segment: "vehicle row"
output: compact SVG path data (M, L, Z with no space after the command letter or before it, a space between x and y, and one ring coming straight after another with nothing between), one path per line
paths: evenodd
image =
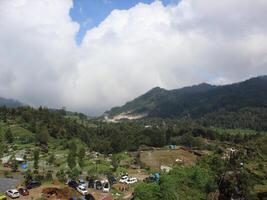
M26 183L26 187L21 187L17 189L10 189L6 191L6 195L13 199L15 198L19 198L21 196L25 196L29 195L29 190L40 186L42 184L38 181L30 181L27 185Z

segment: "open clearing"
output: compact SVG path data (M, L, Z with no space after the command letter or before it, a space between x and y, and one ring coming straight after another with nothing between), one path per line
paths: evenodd
M170 166L171 166L176 163L177 158L178 159L182 161L182 163L183 163L187 165L191 165L195 163L197 159L197 156L190 152L182 149L175 149L173 150L169 149L159 149L155 150L141 151L140 154L140 159L141 163L153 170L159 170L161 165Z

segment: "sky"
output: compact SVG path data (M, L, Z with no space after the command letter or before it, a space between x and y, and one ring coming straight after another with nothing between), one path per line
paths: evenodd
M112 10L117 9L121 10L125 9L129 9L139 3L143 3L150 4L155 0L74 0L73 2L73 6L70 10L70 15L73 21L78 22L80 26L79 31L76 36L76 41L79 45L81 43L83 38L86 33L86 31L97 26L109 15ZM161 0L162 4L166 6L171 4L175 4L180 0Z
M60 1L44 0L1 0L0 7L0 96L19 100L25 103L36 107L40 105L55 108L60 108L64 106L69 110L83 112L92 116L99 115L114 106L119 106L157 86L170 89L206 82L213 84L226 84L240 81L255 76L267 74L267 0L226 0L222 1L206 0L166 0L162 1L146 0L64 0Z

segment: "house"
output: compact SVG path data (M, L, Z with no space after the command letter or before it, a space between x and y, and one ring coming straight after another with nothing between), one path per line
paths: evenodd
M9 163L10 159L11 159L11 155L7 156L6 156L2 158L1 157L2 163L2 164L6 164Z
M24 157L25 155L25 151L24 150L17 152L15 155L15 160L19 162L20 163L26 162L25 161ZM9 155L4 157L0 160L2 160L2 164L4 164L9 163L12 156L13 155Z

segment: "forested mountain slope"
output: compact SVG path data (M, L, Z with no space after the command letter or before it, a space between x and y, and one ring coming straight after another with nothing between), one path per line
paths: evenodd
M13 107L19 107L24 105L24 104L16 100L10 99L8 99L0 97L0 106Z
M235 112L245 108L267 108L267 76L262 76L260 77L252 78L243 82L221 86L214 86L204 83L199 85L173 90L166 90L158 87L149 91L145 94L125 104L124 106L112 108L112 109L106 113L111 117L118 115L122 113L133 114L144 113L149 117L176 118L184 119L182 118L200 119L208 114L209 114L221 111L228 111Z

